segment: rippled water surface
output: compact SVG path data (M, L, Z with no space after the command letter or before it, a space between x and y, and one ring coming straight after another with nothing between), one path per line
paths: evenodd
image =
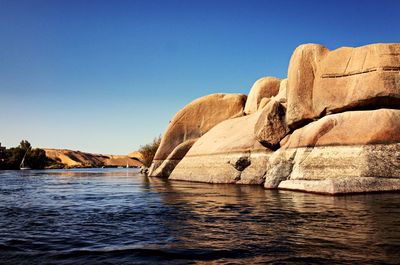
M190 263L245 264L400 264L400 193L393 193L333 197L286 191L269 191L257 186L216 185L197 183L167 181L138 175L134 169L92 169L88 170L16 171L0 171L0 264L186 264Z

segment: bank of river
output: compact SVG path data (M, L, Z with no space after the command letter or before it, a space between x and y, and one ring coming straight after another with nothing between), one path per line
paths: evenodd
M141 176L133 169L78 169L72 170L19 171L0 171L0 264L151 264L160 263L185 264L193 262L247 263L306 264L397 264L400 259L400 193L356 195L335 197L287 191L270 191L257 186L223 185L169 181Z

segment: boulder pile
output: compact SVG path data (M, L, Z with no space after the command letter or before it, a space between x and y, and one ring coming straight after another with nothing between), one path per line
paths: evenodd
M400 44L375 44L354 48L345 47L331 51L319 44L304 44L295 50L290 60L287 79L282 80L272 77L265 77L257 80L251 89L248 96L239 94L214 94L195 100L176 114L165 133L150 170L150 176L166 177L170 179L214 183L257 184L269 189L286 189L329 194L338 194L400 190Z

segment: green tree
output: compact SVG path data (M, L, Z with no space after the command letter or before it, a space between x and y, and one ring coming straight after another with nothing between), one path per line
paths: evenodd
M143 161L141 161L145 167L150 167L156 152L160 144L161 140L161 136L159 136L155 138L151 141L153 142L140 147L138 151L143 155Z
M20 148L26 152L27 151L31 149L32 148L30 143L26 140L22 140L20 143L19 148Z
M20 169L20 165L24 156L26 155L24 164L29 167L33 169L42 169L51 164L51 159L47 158L44 150L37 148L33 149L30 143L26 140L22 140L19 146L7 149L6 150L4 156L3 154L3 159L0 159L0 169L9 169L16 170Z
M6 154L5 167L4 169L12 169L16 170L19 169L20 165L21 162L25 154L25 151L22 149L18 147L14 147L6 150Z
M35 148L36 149L32 149L28 154L29 154L26 159L27 161L27 165L28 165L33 169L42 169L46 167L49 162L49 160L46 156L46 154L44 150L43 149Z

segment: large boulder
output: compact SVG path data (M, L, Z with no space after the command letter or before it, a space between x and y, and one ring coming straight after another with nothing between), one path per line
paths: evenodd
M293 128L300 127L314 118L312 103L312 99L314 86L314 81L317 68L322 59L329 50L322 45L314 44L305 44L307 45L302 45L296 48L290 60L288 71L287 85L287 89L286 93L287 97L287 111L286 120L288 125Z
M378 109L380 110L362 111L352 111L338 114L328 115L315 122L313 122L302 128L295 130L288 140L283 146L284 149L292 148L322 146L355 145L382 144L400 143L400 110L388 109Z
M150 171L150 176L163 163L177 146L186 141L199 138L217 124L227 119L242 116L244 107L246 100L246 95L240 94L212 94L195 100L186 106L176 114L168 126L164 134L159 147L155 155ZM175 160L179 160L182 159L183 155L180 157L176 155Z
M260 144L255 138L253 133L255 124L259 118L261 112L246 116L228 120L220 123L203 136L196 142L170 175L170 179L177 180L183 180L214 183L262 184L266 173L264 164L267 163L271 151Z
M280 85L280 79L273 77L263 77L265 78L258 79L253 85L248 96L244 110L247 115L254 113L259 109L259 105L262 99L266 98L270 98L278 94Z
M258 107L257 111L262 109L272 100L274 100L280 103L284 106L286 106L287 97L286 96L287 79L282 79L279 86L279 90L278 94L269 98L267 97L262 98L260 102L258 103Z
M398 108L400 104L400 44L375 44L354 48L346 47L331 51L320 45L314 44L300 45L292 55L288 70L287 99L288 103L286 121L292 129L298 128L311 121L328 114L357 109L375 109L384 107L391 108Z
M284 106L274 99L271 99L267 104L260 112L259 118L256 123L254 127L254 134L257 140L262 144L267 147L271 149L275 149L279 148L280 141L289 133L289 129L286 124L285 119L285 113L286 111Z
M354 111L330 115L311 123L300 129L294 131L282 148L271 156L265 184L265 188L272 188L291 189L333 194L342 193L395 190L400 188L400 110L385 109L368 111Z

